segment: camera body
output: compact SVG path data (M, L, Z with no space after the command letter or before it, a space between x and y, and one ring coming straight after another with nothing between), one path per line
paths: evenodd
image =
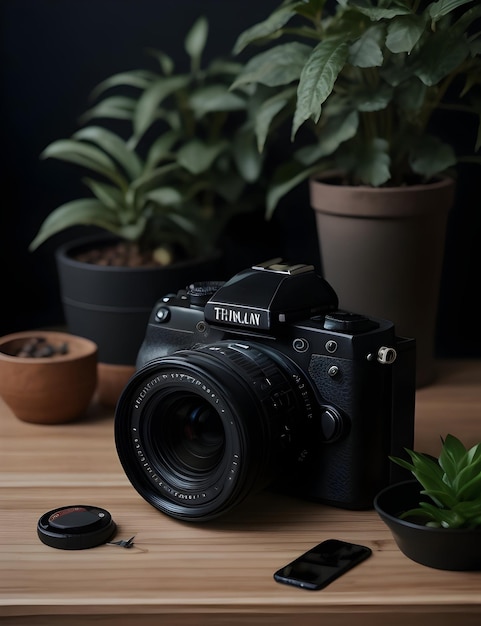
M403 477L401 468L389 462L388 456L401 454L413 445L415 382L415 340L396 336L393 322L340 310L334 289L308 265L288 265L278 258L240 272L225 283L201 282L162 298L154 306L137 360L137 371L120 400L116 416L116 438L120 459L129 477L144 498L168 514L184 519L211 519L240 501L258 483L249 474L262 472L262 488L268 484L279 491L345 508L371 509L374 496L382 487ZM228 458L224 473L219 471L220 463L206 466L212 438L204 437L186 466L186 484L173 486L163 471L164 453L161 442L153 449L151 440L160 434L151 424L177 409L163 397L179 385L200 394L222 418L222 459ZM245 471L246 487L220 506L196 510L205 502L216 502L210 485L193 485L210 472L218 477L217 490L240 475L238 466L252 461L256 471ZM163 399L154 412L145 407L160 389ZM186 430L184 414L182 432L171 449L181 450L181 441L193 428ZM150 429L143 429L137 414L150 415ZM134 450L144 464L130 461ZM183 463L187 456L180 454L173 459Z

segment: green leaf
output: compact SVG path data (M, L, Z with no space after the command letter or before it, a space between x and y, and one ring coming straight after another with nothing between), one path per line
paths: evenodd
M197 71L200 67L201 57L205 47L208 35L208 21L204 16L200 16L195 22L185 38L185 50L191 58L191 62L193 71Z
M164 76L169 76L173 73L174 67L174 63L171 57L164 52L156 49L149 48L146 52L156 59L160 66L162 72ZM157 75L154 76L157 78Z
M409 160L410 165L413 171L429 179L441 172L442 172L456 164L456 155L453 149L450 145L443 142L437 137L428 135L424 135L423 140L413 145L410 151Z
M347 141L355 136L357 132L359 124L359 116L356 110L344 115L328 120L326 124L322 129L319 134L315 145L306 146L297 151L295 155L298 160L306 166L312 165L325 157L333 154L343 142Z
M142 90L146 89L157 76L155 73L147 70L139 69L115 74L102 81L92 91L90 95L91 99L96 99L107 90L118 87L130 87L137 88Z
M159 187L147 193L146 192L146 197L150 200L154 201L156 204L164 206L173 206L177 205L181 203L183 199L182 195L179 190L174 187Z
M175 155L171 152L175 145L183 136L182 132L176 130L172 130L166 132L158 137L152 144L150 147L146 157L145 168L147 171L152 169L164 160L169 159L174 159Z
M473 2L473 0L439 0L436 2L434 2L428 6L428 11L430 16L432 20L436 22L442 17L454 11L459 7Z
M449 484L453 485L458 474L465 465L467 460L467 451L461 441L452 435L448 434L443 444L438 463L445 473Z
M464 37L460 37L453 30L434 32L421 49L415 61L414 68L415 73L425 85L430 86L436 85L444 78L460 66L462 62L466 60L469 54L469 47ZM444 51L442 55L438 54L440 50Z
M239 74L243 67L242 63L229 59L219 58L212 60L205 71L206 77L215 78L220 76L222 80L227 79L227 82L231 82Z
M464 501L456 503L453 507L453 509L458 515L466 520L471 520L481 515L481 497L468 501Z
M458 493L458 498L464 500L470 500L478 497L481 493L481 461L478 458L478 462L470 464L463 468L455 480L454 485Z
M286 85L294 81L298 81L304 66L312 50L312 47L298 42L290 42L276 46L253 57L247 62L244 69L231 87L231 90L241 85L252 83L260 83L269 86L275 86Z
M215 144L209 145L197 139L188 142L181 147L177 154L177 162L192 174L196 175L208 170L217 157L230 146L227 141L222 141Z
M315 47L302 71L297 92L297 106L295 112L291 136L293 140L299 128L307 119L312 118L316 124L321 114L321 107L332 91L338 75L344 66L348 55L348 45L341 40L336 39L323 41Z
M118 216L117 212L108 207L97 199L80 199L63 204L56 208L45 220L36 236L29 246L29 250L33 251L45 241L52 236L70 227L81 225L89 225L98 226L106 229L112 232L119 226Z
M97 126L90 126L79 130L73 136L74 139L91 141L109 154L114 159L119 162L131 179L138 177L141 173L143 169L143 163L139 156L128 148L124 140L114 133L104 128Z
M235 135L232 148L233 150L233 156L238 169L245 181L252 183L258 180L262 170L263 158L257 148L256 140L254 132L249 127L242 127Z
M259 152L263 151L265 146L266 140L270 130L272 122L279 112L282 111L295 95L296 89L292 87L278 93L274 96L265 100L257 109L254 115L255 131L257 139L257 145Z
M440 508L425 502L419 504L423 510L424 509L431 518L437 521L439 525L445 528L458 528L463 526L465 522L465 518L454 511Z
M82 124L86 123L95 118L100 118L124 120L132 120L136 104L136 99L124 96L112 96L101 101L83 113L79 118L79 119Z
M282 7L276 10L265 20L247 29L240 34L234 46L233 52L236 54L240 53L246 46L257 40L266 38L273 35L287 23L296 13L291 9L297 5L301 5L300 1L292 6Z
M233 111L244 110L246 106L244 98L229 91L228 87L224 85L211 85L197 90L190 96L189 101L191 107L197 120L212 112L219 111Z
M157 109L164 99L177 91L186 87L190 81L189 75L178 75L159 79L148 88L141 96L138 101L134 114L134 118L133 122L135 135L139 137L144 134L157 118Z
M125 206L125 200L124 195L117 187L95 180L96 179L84 178L83 182L99 200L104 205L114 210L118 210Z
M349 50L349 61L353 66L365 68L374 67L380 67L383 63L383 56L381 48L384 38L384 28L376 24L370 28L356 41L352 44Z
M165 186L169 176L178 171L179 167L177 163L169 163L145 173L131 184L127 193L127 200L130 206L143 206L145 198L144 197L145 193L159 186ZM137 200L134 202L134 197Z
M422 17L415 15L401 16L391 22L388 27L386 42L386 47L395 54L405 52L409 54L418 42L425 29L425 22Z
M41 154L41 158L54 158L75 164L90 170L105 177L122 188L126 187L128 183L118 170L113 160L101 150L96 147L81 141L69 139L58 140L48 145Z
M311 168L301 167L295 163L287 163L278 168L271 184L268 189L266 200L266 220L271 218L277 205L281 198L285 196L290 191L298 186L302 182L306 180L312 175L322 171L322 167L318 165Z
M391 160L389 154L389 146L386 140L380 138L376 138L371 141L360 143L351 149L342 149L347 144L342 144L337 159L339 166L343 169L349 170L353 174L355 179L366 185L379 186L387 182L391 178L390 168Z

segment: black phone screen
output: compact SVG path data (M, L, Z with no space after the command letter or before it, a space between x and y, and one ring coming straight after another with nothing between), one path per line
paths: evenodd
M329 539L319 544L274 573L274 579L278 582L312 590L320 590L349 570L369 557L372 553L371 548L334 539Z

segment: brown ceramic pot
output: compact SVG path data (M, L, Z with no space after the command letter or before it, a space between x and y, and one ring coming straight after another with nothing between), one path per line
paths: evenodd
M377 188L337 184L333 172L320 178L310 179L310 202L315 212L324 276L338 294L340 307L347 310L393 321L398 335L415 338L417 353L417 388L429 384L435 379L434 345L439 291L444 253L447 218L454 201L455 184L453 179L446 178L433 183L393 188Z
M79 417L86 411L93 396L97 382L97 346L93 341L67 333L53 331L34 330L5 335L0 340L0 395L16 416L23 421L44 424L57 424L71 421ZM17 356L18 351L30 338L43 338L48 345L54 348L54 354L50 356L35 357L29 356ZM63 346L66 346L67 352L63 354Z

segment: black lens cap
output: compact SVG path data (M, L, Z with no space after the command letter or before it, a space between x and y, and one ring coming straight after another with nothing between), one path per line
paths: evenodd
M43 543L53 548L76 550L90 548L103 544L112 538L116 530L116 525L112 519L110 513L104 509L92 506L80 505L74 505L54 509L44 514L39 520L37 526L38 536Z

